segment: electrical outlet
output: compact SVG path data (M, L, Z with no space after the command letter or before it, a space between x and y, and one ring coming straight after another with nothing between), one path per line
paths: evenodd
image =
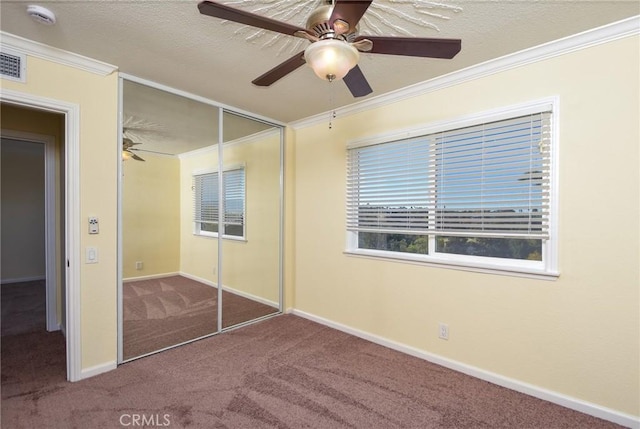
M135 269L138 270L142 270L143 268L143 262L141 261L136 261L135 264Z
M212 271L214 272L211 274L216 275L216 267L214 266Z
M449 328L447 324L443 323L439 323L438 326L438 337L441 339L448 340L449 338Z

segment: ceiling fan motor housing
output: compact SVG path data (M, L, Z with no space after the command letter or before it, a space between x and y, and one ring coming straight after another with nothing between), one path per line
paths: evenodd
M319 39L330 39L328 38L338 39L350 42L357 36L357 27L353 29L349 28L349 24L341 20L336 20L333 27L337 27L341 25L346 25L347 29L345 32L335 31L329 24L329 22L334 6L330 4L322 5L315 9L308 18L306 25L307 30L312 31Z

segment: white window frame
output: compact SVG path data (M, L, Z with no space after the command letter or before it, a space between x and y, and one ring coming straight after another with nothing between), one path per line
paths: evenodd
M247 221L247 212L246 179L246 169L244 164L238 164L227 167L223 171L223 173L236 170L242 170L244 177L244 186L243 193L244 197L243 208L243 232L242 236L222 234L222 238L225 239L239 241L247 241L247 227L246 229ZM217 238L220 236L219 232L206 231L201 229L201 222L195 221L195 213L192 213L191 220L193 227L193 234L197 236L209 238ZM216 173L220 171L217 169L203 169L201 170L196 170L192 171L192 181L195 180L195 176ZM195 188L193 188L193 198L195 198ZM220 222L218 222L218 230L220 230ZM194 209L192 203L192 211Z
M559 276L558 267L558 230L558 161L559 134L558 130L559 118L559 98L555 96L520 104L487 111L450 120L437 122L408 129L404 129L351 141L347 143L347 149L362 147L418 137L430 134L514 118L525 115L551 111L551 125L552 129L551 148L549 228L549 239L542 239L542 261L536 261L442 253L436 252L436 234L429 235L428 255L358 248L358 231L347 231L345 254L354 256L367 257L452 269L553 280Z

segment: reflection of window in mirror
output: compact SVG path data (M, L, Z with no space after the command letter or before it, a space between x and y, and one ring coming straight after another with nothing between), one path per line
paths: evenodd
M219 216L218 212L219 198L219 192L218 171L193 174L194 206L194 234L204 236L217 237L219 233ZM228 169L223 172L224 192L224 223L223 238L245 239L245 168L241 166Z

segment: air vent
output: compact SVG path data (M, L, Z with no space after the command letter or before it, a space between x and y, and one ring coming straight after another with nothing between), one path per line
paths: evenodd
M0 52L0 74L3 78L23 82L25 81L25 74L26 60L25 55L5 52Z

